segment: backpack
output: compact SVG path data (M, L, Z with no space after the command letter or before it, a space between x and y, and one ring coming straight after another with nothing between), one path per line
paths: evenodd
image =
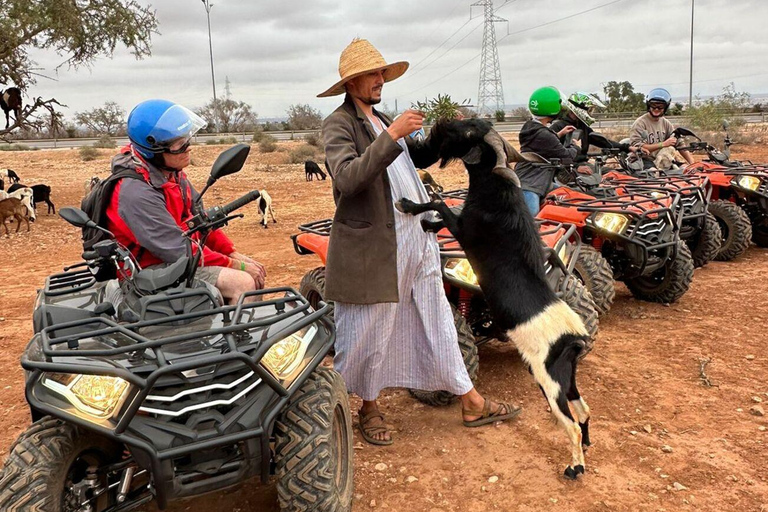
M81 203L81 209L100 227L107 229L107 212L114 189L119 180L124 178L143 179L137 172L131 169L124 168L113 173L107 178L99 182L83 199ZM97 229L90 227L82 227L83 250L87 251L92 250L95 244L108 238L107 234ZM111 263L99 267L95 275L97 282L101 282L117 278L117 271Z

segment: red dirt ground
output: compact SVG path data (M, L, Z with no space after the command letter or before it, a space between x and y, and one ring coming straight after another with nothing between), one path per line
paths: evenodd
M561 474L570 457L566 437L551 421L541 395L512 346L496 342L480 347L481 367L478 389L489 396L522 404L525 413L514 423L471 430L461 426L459 405L437 410L417 403L401 390L387 391L381 399L384 414L396 430L396 443L390 447L376 447L363 443L356 432L354 510L484 511L489 510L738 510L761 511L767 509L768 419L749 413L754 405L768 409L768 357L766 351L768 250L753 247L737 261L711 264L696 271L691 291L676 304L669 306L639 302L620 284L614 309L602 320L596 348L580 367L580 388L592 411L592 446L587 454L587 474L577 482L565 481ZM61 219L41 212L31 231L0 238L0 395L0 458L5 458L10 444L30 422L18 358L31 335L31 312L36 289L42 286L45 277L80 258L79 232ZM285 153L259 154L255 148L242 173L222 179L207 197L208 204L228 201L251 189L269 189L279 222L261 230L255 206L245 207L246 218L226 228L240 250L264 262L269 270L268 284L297 286L304 272L320 264L314 257L295 255L289 237L300 223L332 215L333 209L330 181L305 183L302 165L287 165ZM11 167L29 184L44 182L52 186L56 206L78 205L89 176L107 174L111 151L104 150L96 161L81 163L77 151L64 150L0 154L0 168ZM255 479L225 492L175 503L170 511L247 510L277 510L274 486L262 487ZM210 164L223 147L196 147L190 175L195 183L203 185ZM456 165L432 174L450 188L465 184L465 172ZM768 162L765 147L742 147L742 156ZM700 377L700 362L709 359L705 372L715 386L706 388ZM388 467L382 472L374 468L382 461ZM671 453L660 450L669 444Z

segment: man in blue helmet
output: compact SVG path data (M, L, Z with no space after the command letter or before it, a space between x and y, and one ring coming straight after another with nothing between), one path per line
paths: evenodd
M130 141L112 161L112 173L123 176L114 186L107 212L107 228L114 233L118 241L130 250L142 268L153 265L171 263L187 255L187 243L181 232L186 228L184 223L192 214L192 205L198 195L183 171L190 163L190 145L192 136L206 124L204 120L183 106L164 100L148 100L137 105L128 116L127 133ZM236 251L233 242L220 230L214 230L207 239L196 277L218 288L229 303L236 302L242 293L263 288L266 272L261 264ZM193 243L193 252L199 250Z
M645 168L653 167L655 159L661 149L676 145L677 139L674 135L675 126L664 117L671 104L672 99L670 94L666 89L657 88L650 91L646 97L646 103L647 113L639 117L632 126L630 132L630 145L641 148L643 152L643 159ZM692 155L687 150L679 152L690 165L694 162Z

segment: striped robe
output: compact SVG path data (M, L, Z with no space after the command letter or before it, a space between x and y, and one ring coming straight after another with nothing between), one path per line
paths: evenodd
M457 335L450 306L445 296L441 275L439 251L434 234L425 233L420 226L421 216L404 215L395 209L399 303L355 304L336 302L335 319L337 330L334 365L344 378L349 390L365 400L375 400L382 389L390 387L404 387L431 391L446 390L458 395L468 393L473 386L464 365L457 341ZM425 202L429 199L409 155L405 142L401 139L398 143L405 149L387 169L393 202L405 197L417 202ZM381 132L378 122L371 120L378 136Z

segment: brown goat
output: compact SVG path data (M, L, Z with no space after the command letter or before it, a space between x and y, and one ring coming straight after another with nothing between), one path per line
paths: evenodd
M18 198L8 198L0 201L0 222L5 228L6 235L10 236L8 225L5 223L8 218L15 218L18 222L16 232L19 233L21 222L23 220L27 223L28 233L30 230L30 224L26 215L27 211L27 207Z

